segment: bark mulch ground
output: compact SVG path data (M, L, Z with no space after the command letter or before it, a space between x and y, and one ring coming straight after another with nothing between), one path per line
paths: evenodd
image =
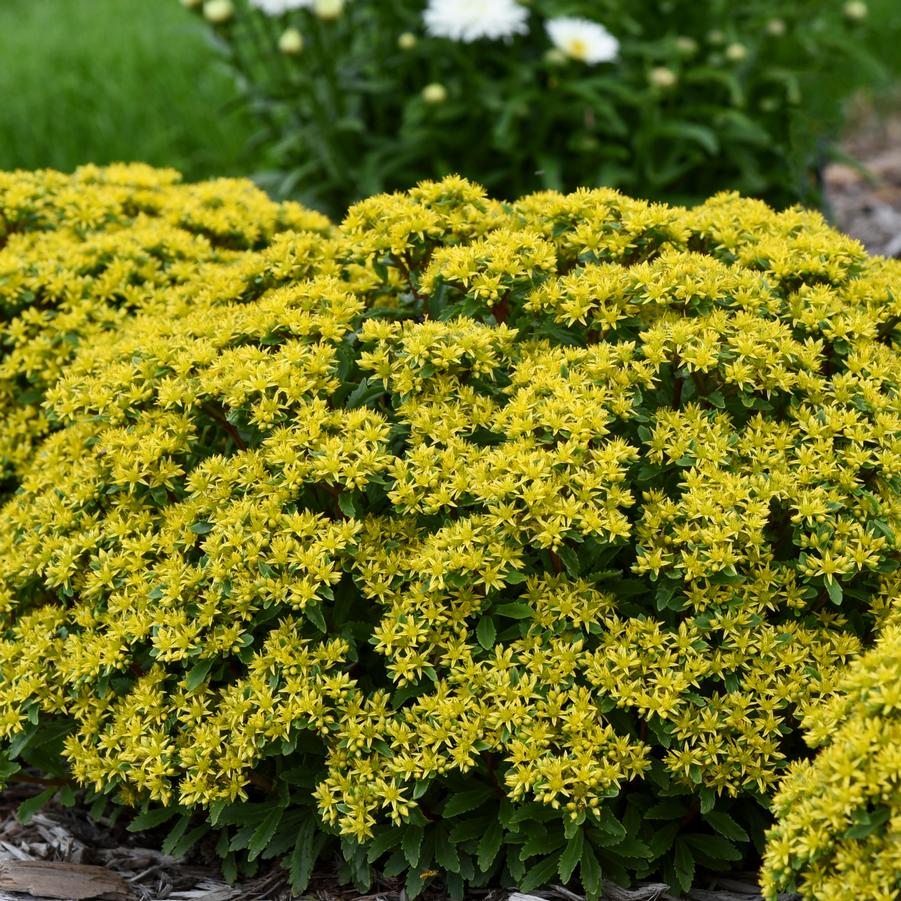
M832 220L842 230L861 241L871 253L889 257L901 258L901 110L891 115L860 114L845 143L845 150L857 165L833 164L825 170L825 185L827 202Z

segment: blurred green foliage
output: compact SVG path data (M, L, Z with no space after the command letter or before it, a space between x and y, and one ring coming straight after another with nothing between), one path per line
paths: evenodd
M247 113L233 105L238 90L209 47L200 24L191 20L174 0L3 0L0 4L0 169L52 167L68 171L83 162L141 161L178 168L190 179L248 172L256 163L248 146L253 124Z

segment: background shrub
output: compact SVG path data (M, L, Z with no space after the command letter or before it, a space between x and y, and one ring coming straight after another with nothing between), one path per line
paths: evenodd
M375 866L416 893L440 874L454 896L492 881L528 888L574 878L595 898L603 876L621 882L655 873L685 889L697 872L756 860L772 791L792 761L804 755L798 722L861 649L897 594L899 503L898 263L868 258L857 243L828 229L818 215L721 195L692 210L633 201L611 190L540 193L503 205L460 178L357 204L339 229L288 233L240 262L204 267L188 285L148 287L154 301L78 353L46 395L47 414L60 428L44 442L0 518L0 735L7 775L23 764L70 775L96 799L140 808L133 829L171 824L164 850L180 854L213 829L227 874L282 856L298 889L328 845L341 852L344 876L365 887Z
M772 807L779 820L769 835L764 871L764 882L774 898L778 889L800 890L806 899L840 899L854 893L861 897L892 899L901 892L901 710L901 633L897 613L874 649L854 663L842 677L839 692L813 709L805 721L806 737L811 747L821 749L812 761L799 762L780 788Z
M467 18L459 12L423 22L424 0L384 3L352 0L323 15L313 0L231 0L193 7L217 20L213 27L244 88L245 100L267 130L281 176L269 186L340 215L348 203L381 190L407 187L418 179L456 172L478 180L505 197L541 188L570 189L584 185L612 185L645 197L697 201L724 187L764 197L778 204L818 197L817 174L831 133L841 122L841 103L856 87L886 76L869 52L865 4L815 0L787 5L772 0L695 2L672 0L649 2L533 0L523 5L498 1L492 27L453 28ZM592 56L591 34L578 26L575 44L547 34L555 21L586 16L616 39ZM890 8L877 5L877 32L889 28ZM429 6L453 8L451 0L434 0Z

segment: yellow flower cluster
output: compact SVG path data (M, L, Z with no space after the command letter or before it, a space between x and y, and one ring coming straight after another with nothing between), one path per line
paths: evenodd
M896 615L881 635L876 647L855 662L843 676L837 693L813 709L804 722L808 744L821 749L813 760L794 764L773 802L778 824L769 833L763 873L764 888L774 899L779 890L798 890L804 898L826 901L855 897L886 901L901 896L901 654L901 619Z
M503 206L459 178L363 202L335 229L299 209L265 203L240 185L119 187L120 173L82 174L87 196L151 194L158 206L107 235L59 226L74 252L155 260L130 305L100 263L60 282L115 312L115 322L84 335L41 384L45 416L60 427L19 470L21 487L0 516L0 740L9 741L51 715L73 720L64 752L79 782L118 791L121 800L207 806L246 798L281 756L316 770L315 797L324 821L342 834L366 841L377 824L427 818L466 777L517 804L538 803L577 823L599 822L627 785L692 794L726 806L770 792L797 752L796 724L860 651L897 591L901 472L901 264L872 259L810 212L779 213L727 194L691 210L644 204L606 190L537 195ZM183 251L166 265L150 252L152 229ZM17 293L17 320L61 307ZM6 247L48 258L34 234L9 236ZM313 735L323 756L305 757L298 741ZM56 199L39 216L63 215Z
M119 327L127 316L170 303L175 292L191 298L207 280L205 273L227 265L245 265L250 251L264 248L278 232L311 230L323 234L329 227L325 218L292 204L275 204L247 182L223 180L197 185L180 185L178 173L137 165L100 168L86 165L70 176L49 171L0 173L0 312L4 325L0 363L0 479L15 481L38 443L52 426L40 405L46 390L56 382L78 350Z

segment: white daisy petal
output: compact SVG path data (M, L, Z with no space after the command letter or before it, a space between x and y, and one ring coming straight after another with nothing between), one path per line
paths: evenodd
M430 0L424 14L424 21L427 33L432 36L446 38L457 41L470 42L483 38L496 39L508 39L517 34L527 33L528 10L515 0Z
M307 8L312 8L314 4L314 0L249 0L250 5L268 15L280 15L292 9Z
M576 17L558 17L548 21L546 27L550 39L556 48L572 58L591 64L613 61L617 58L619 50L619 41L602 25L587 19Z

